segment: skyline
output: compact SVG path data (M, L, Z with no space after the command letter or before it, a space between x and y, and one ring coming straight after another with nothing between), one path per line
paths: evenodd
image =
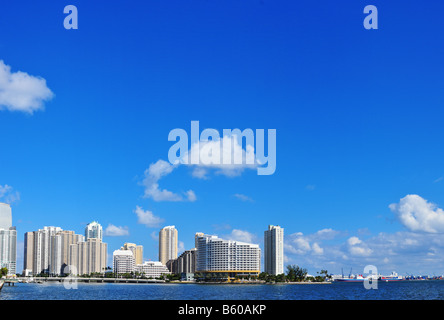
M97 221L103 226L103 238L111 252L127 241L143 245L145 258L158 257L158 231L164 226L175 225L179 233L178 253L194 247L194 233L199 232L261 245L264 250L263 233L269 224L284 226L284 265L297 264L312 273L326 268L332 274L373 264L382 273L444 274L444 196L443 192L444 174L441 121L444 115L442 90L444 35L440 14L444 8L443 3L405 5L375 1L379 13L378 30L366 30L363 26L365 1L355 1L339 6L328 1L297 4L279 0L271 2L257 0L233 1L149 1L113 6L103 1L77 1L79 23L77 31L63 28L64 4L48 1L18 0L0 10L0 202L12 203L12 225L17 227L17 266L22 267L24 232L54 225L81 234L88 222ZM224 128L276 130L276 170L270 175L261 175L248 166L232 167L173 165L168 161L169 151L175 142L168 139L170 131L180 127L189 132L191 121L199 121L200 130L212 128L221 133ZM248 152L246 144L237 150Z

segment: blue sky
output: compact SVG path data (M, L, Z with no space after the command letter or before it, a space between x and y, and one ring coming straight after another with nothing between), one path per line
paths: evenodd
M20 243L25 232L52 225L82 233L86 224L96 219L103 227L116 226L124 235L105 236L110 255L126 241L144 245L144 259L158 260L157 232L163 225L176 225L183 250L193 248L195 231L262 244L268 223L285 227L286 264L299 264L314 273L322 268L334 273L351 268L362 270L366 264L374 264L383 272L444 274L443 211L444 156L442 145L444 25L440 16L444 4L413 1L340 1L301 2L256 0L192 1L142 1L116 4L105 1L18 1L1 6L0 15L0 59L7 68L0 75L0 98L0 201L11 202ZM146 195L145 174L151 165L168 160L168 133L176 127L189 131L192 120L199 120L201 129L277 129L277 171L271 176L258 176L255 170L246 169L231 177L211 168L204 179L197 177L189 166L179 166L158 180L159 187L183 196L183 201L158 201ZM65 30L63 8L70 3L79 9L79 30ZM378 7L378 30L365 30L363 8L370 3ZM13 95L35 97L20 109ZM2 80L2 75L10 84L15 75L21 82L18 89ZM191 189L196 198L189 202L184 194ZM147 222L142 224L136 209Z

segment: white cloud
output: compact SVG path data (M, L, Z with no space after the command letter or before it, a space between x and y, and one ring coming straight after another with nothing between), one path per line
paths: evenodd
M144 178L142 182L145 188L144 193L144 197L153 199L155 201L170 201L174 202L187 200L192 202L196 200L196 196L194 191L190 190L186 191L183 196L179 194L170 191L166 189L160 189L158 181L162 178L170 174L176 167L176 165L172 165L164 160L159 160L156 162L151 164L144 174Z
M183 241L178 241L178 248L177 251L179 256L182 252L186 251L185 250L185 246Z
M138 218L138 222L139 224L143 224L148 227L158 227L160 223L164 221L163 219L154 215L151 211L147 210L146 211L141 208L142 207L136 206L136 208L134 211L136 214Z
M436 206L436 205L415 194L410 194L399 200L399 203L394 203L389 205L390 210L394 213L402 224L411 231L417 232L438 233L444 233L444 211Z
M185 193L187 197L188 201L193 202L197 200L197 198L194 192L195 191L190 190Z
M256 169L259 165L255 157L254 146L247 144L245 148L243 148L236 135L225 136L221 139L217 139L213 141L200 141L192 145L189 151L184 154L181 158L180 163L194 167L193 168L192 175L197 178L203 179L207 179L211 169L214 169L216 174L224 175L230 177L235 177L240 175L247 169ZM191 157L194 154L199 154L199 164L192 164ZM223 147L230 144L231 148Z
M314 244L313 242L312 249L314 254L317 255L322 255L324 252L323 248L320 247L319 244L315 242Z
M36 77L20 71L15 72L11 72L11 67L7 65L0 59L0 110L5 109L11 111L17 111L32 114L36 111L44 109L44 102L52 99L54 95L50 89L46 86L46 80L40 77Z
M247 196L243 194L236 193L235 195L234 193L234 197L235 197L240 200L246 202L254 202L253 199L248 196Z
M12 187L6 184L4 186L0 185L0 201L6 203L11 204L19 200L20 200L20 196L19 192L15 191L14 191Z
M358 245L356 244L361 244L362 242L358 237L352 236L354 237L350 237L347 241L347 243L351 246Z
M159 240L159 236L158 232L154 231L150 234L150 236L153 240L157 241Z
M106 229L105 232L105 236L125 236L129 235L129 232L128 227L114 226L116 225L110 224L109 224Z
M226 238L230 240L234 240L242 242L253 243L257 242L256 241L256 236L248 231L236 229L233 229L231 233L224 238Z

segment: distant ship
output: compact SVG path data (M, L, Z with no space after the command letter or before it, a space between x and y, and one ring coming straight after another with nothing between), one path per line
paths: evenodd
M344 277L344 275L343 274L341 278L335 278L334 281L341 282L349 282L353 283L360 282L364 282L367 278L362 275L358 274L359 275L352 275L350 271L350 275L348 277ZM380 281L387 282L399 281L406 280L401 276L400 276L395 272L394 271L388 276L383 276L379 275L377 279Z
M396 281L400 281L404 280L404 278L393 271L389 276L380 276L378 280L380 281L389 282Z
M354 276L352 275L348 277L338 278L337 278L333 281L342 282L360 282L364 282L365 278L361 275L358 275Z

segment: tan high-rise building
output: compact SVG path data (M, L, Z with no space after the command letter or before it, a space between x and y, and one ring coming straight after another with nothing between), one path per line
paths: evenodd
M32 232L27 232L25 233L24 242L24 262L23 271L24 275L26 275L31 274L33 269L34 241L34 232L30 231Z
M69 262L70 270L73 275L79 275L95 273L104 273L106 269L107 255L107 244L102 242L99 238L90 238L83 242L78 242L80 243L70 245L69 256Z
M170 260L177 258L178 250L178 232L175 226L167 226L160 230L159 235L159 260L164 266Z
M125 243L121 250L131 250L133 254L135 260L135 264L142 264L143 262L143 246L141 245L137 245L133 243Z
M55 275L64 274L64 270L67 265L68 267L69 257L69 248L71 244L76 244L84 241L84 236L76 234L72 231L64 230L66 231L60 231L55 235L51 236L51 246L50 269L50 273Z

